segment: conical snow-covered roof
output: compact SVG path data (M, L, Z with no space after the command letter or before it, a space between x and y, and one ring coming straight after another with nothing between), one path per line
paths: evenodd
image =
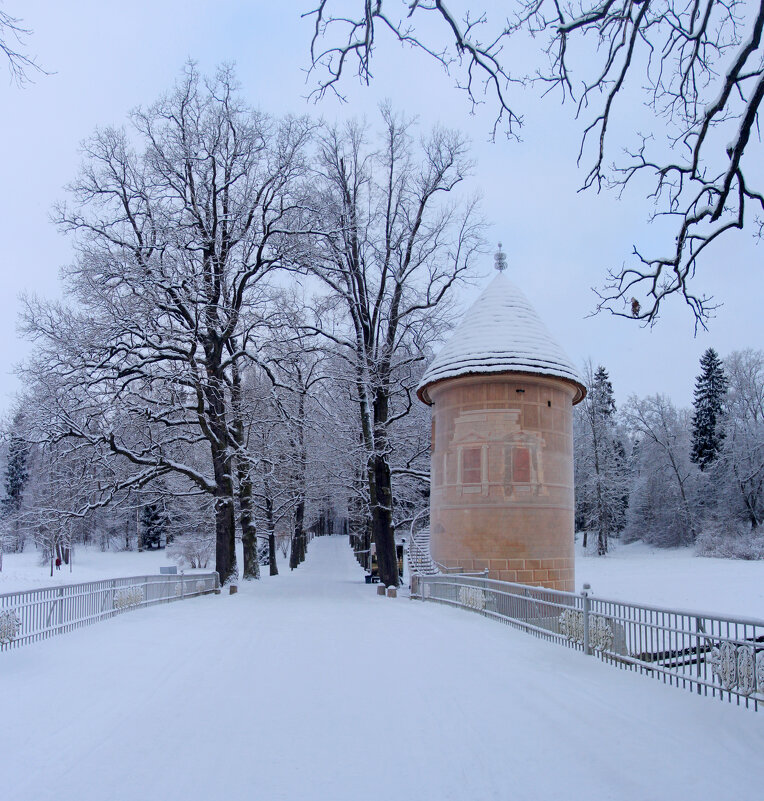
M499 272L469 309L451 337L427 369L416 392L422 401L431 405L428 389L431 385L442 380L471 374L502 373L536 374L564 379L575 385L577 391L572 402L577 403L584 397L586 391L572 362L551 335L521 290L505 276L503 272Z

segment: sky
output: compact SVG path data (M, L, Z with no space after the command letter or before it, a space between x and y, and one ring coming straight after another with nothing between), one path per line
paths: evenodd
M540 100L527 91L515 96L526 121L520 142L489 138L493 116L485 107L472 116L465 98L434 62L383 37L379 42L371 86L362 86L350 73L342 85L346 103L329 96L316 103L307 98L316 80L307 74L312 23L299 15L311 7L311 0L275 3L262 0L136 0L128 4L73 0L64 4L43 0L0 0L2 10L20 17L33 32L27 47L49 74L36 76L33 83L20 88L0 73L0 389L0 413L9 410L20 387L13 368L31 349L16 328L23 294L60 298L59 269L72 260L71 242L50 223L51 205L66 198L65 185L75 177L80 163L79 145L97 126L122 125L133 107L149 104L171 87L189 58L197 62L202 72L211 73L221 63L234 63L245 99L270 114L307 114L331 120L365 116L373 122L380 102L388 99L396 110L418 117L424 131L437 123L462 130L471 140L475 170L463 194L480 193L490 244L475 286L460 289L459 302L466 308L491 276L495 243L501 241L509 263L509 276L524 290L548 327L577 365L589 359L608 368L619 405L630 395L667 394L680 406L690 406L700 355L711 346L721 353L764 344L762 248L747 230L723 239L699 265L694 286L722 303L708 329L695 335L692 313L677 299L667 304L657 325L650 329L610 315L590 315L597 299L591 288L602 285L608 271L628 262L634 244L653 253L667 250L660 226L648 223L651 207L640 190L619 198L611 193L578 193L586 171L575 166L582 124L554 99ZM639 108L624 104L617 119L624 131L638 124Z

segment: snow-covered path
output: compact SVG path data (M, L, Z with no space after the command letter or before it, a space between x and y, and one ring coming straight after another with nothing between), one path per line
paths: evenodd
M371 798L543 801L556 799L640 801L665 797L758 799L764 782L764 717L669 688L462 611L429 604L376 597L376 588L366 586L344 538L314 540L307 563L292 573L241 588L237 595L209 597L142 610L0 656L0 796L5 801L237 801L241 799L355 801Z

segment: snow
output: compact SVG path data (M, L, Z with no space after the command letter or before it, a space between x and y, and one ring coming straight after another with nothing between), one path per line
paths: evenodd
M59 585L94 581L103 579L158 574L160 566L175 565L164 549L140 552L135 551L103 552L95 547L78 546L75 550L71 567L64 564L50 576L50 563L40 564L40 552L31 547L20 554L3 553L3 568L0 572L0 594ZM199 572L208 572L215 567L211 564L208 569ZM200 571L184 570L188 574Z
M241 585L237 595L212 596L136 611L78 631L0 655L0 685L12 691L3 693L3 725L0 729L4 801L100 801L104 798L192 801L266 799L353 801L381 796L432 801L455 799L534 801L542 799L643 801L650 798L756 798L764 781L764 731L757 713L695 696L466 612L433 604L377 596L354 561L344 538L323 538L311 543L307 562L292 573Z
M591 594L601 598L704 612L714 615L764 619L764 560L754 561L696 557L692 548L658 549L640 542L624 545L617 542L611 544L611 552L602 557L584 554L583 549L577 543L576 562L576 589L581 592L583 583L591 584Z
M559 377L573 382L577 388L576 403L582 398L585 391L573 363L553 338L522 291L501 272L488 285L467 312L451 337L429 366L417 388L421 399L430 404L427 386L437 381L470 374L514 372Z

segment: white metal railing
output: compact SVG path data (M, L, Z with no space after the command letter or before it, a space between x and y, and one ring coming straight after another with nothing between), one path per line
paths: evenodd
M469 609L546 639L554 641L595 656L608 663L651 676L668 684L756 709L764 708L764 620L726 617L693 611L668 609L593 597L587 589L578 594L463 575L413 575L410 596Z
M200 574L183 574L128 577L0 594L0 652L74 629L133 609L219 591L219 578L216 572Z

